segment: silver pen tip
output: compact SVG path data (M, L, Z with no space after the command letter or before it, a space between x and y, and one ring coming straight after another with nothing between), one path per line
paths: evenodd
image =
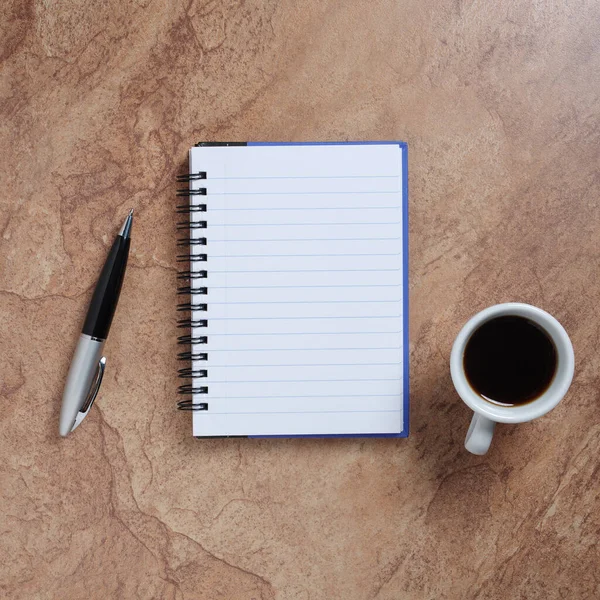
M130 237L131 227L132 225L133 209L131 209L122 226L118 234L126 239Z

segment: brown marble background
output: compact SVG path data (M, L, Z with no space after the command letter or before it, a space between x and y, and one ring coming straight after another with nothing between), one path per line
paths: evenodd
M600 5L594 1L276 1L69 0L58 2L4 0L0 22L0 310L1 481L0 596L13 599L215 599L341 600L600 598L600 377L600 207ZM175 412L176 333L174 176L184 168L187 148L198 140L259 140L404 139L410 144L412 432L410 440L193 440L189 415ZM452 390L447 364L453 338L467 317L489 304L510 300L531 302L557 315L572 336L577 360L576 378L567 399L549 416L528 425L501 427L487 457L470 456L461 448L470 414ZM92 287L112 237L130 207L136 210L130 264L107 351L109 360L101 397L83 427L65 440L57 432L62 386Z

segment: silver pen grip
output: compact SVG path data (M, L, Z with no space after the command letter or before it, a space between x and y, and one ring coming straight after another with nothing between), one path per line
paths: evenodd
M59 429L60 436L67 436L73 429L79 412L87 402L92 386L97 379L98 370L105 342L81 333L72 361L67 378L62 401Z

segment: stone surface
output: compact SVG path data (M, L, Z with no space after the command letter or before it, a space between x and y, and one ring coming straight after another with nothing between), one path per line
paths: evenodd
M0 25L0 311L1 480L0 595L11 599L320 600L599 598L600 314L600 127L600 5L596 2L351 1L67 1L60 3L6 0ZM176 412L176 268L174 176L185 169L187 148L198 140L347 140L403 139L409 143L410 187L412 433L409 440L194 440L189 415ZM448 362L452 339L468 317L489 304L511 300L534 303L558 316L572 337L578 364L569 397L551 414L529 425L499 427L491 452L485 457L470 456L461 448L470 415L451 388ZM91 291L113 235L131 206L136 210L129 268L107 349L107 372L98 403L76 434L61 440L57 433L62 386Z

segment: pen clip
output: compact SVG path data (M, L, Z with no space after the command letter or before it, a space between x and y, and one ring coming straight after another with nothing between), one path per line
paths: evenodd
M104 375L106 362L106 357L102 357L99 361L97 370L92 381L90 389L85 401L79 410L72 428L70 432L74 431L87 415L95 400L97 395Z

